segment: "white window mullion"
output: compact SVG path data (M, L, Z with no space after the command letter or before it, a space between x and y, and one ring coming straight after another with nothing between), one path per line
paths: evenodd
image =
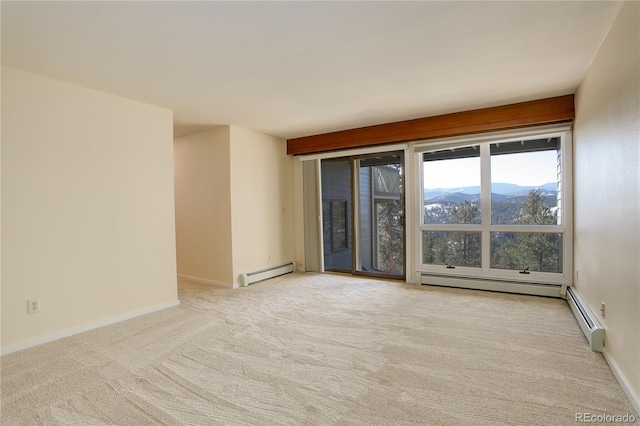
M491 232L516 233L545 233L560 234L564 233L564 227L556 225L492 225L487 229Z
M420 228L424 231L454 232L481 232L483 229L482 225L466 224L427 224L429 225L424 225Z
M480 145L481 161L481 222L482 226L481 241L481 267L483 271L489 271L490 267L490 253L491 245L489 228L491 224L491 168L490 147L489 143Z

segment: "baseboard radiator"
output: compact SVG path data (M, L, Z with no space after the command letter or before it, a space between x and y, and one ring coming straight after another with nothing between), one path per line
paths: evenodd
M241 274L239 278L240 284L243 287L253 284L257 282L262 281L282 275L296 271L295 270L295 262L288 262L288 263L270 268L254 272Z
M599 323L582 299L577 290L573 287L567 287L567 300L579 324L589 343L592 350L601 353L604 346L604 338L605 330Z
M562 285L534 283L529 283L512 281L470 277L453 277L448 275L428 274L421 274L421 284L428 285L467 289L491 291L549 297L564 298Z

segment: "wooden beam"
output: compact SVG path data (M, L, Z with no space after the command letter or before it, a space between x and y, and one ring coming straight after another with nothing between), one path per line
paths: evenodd
M556 97L495 107L467 111L366 127L298 138L287 140L287 155L297 155L402 142L472 134L493 131L506 130L532 126L566 122L573 120L575 116L574 103L574 95Z

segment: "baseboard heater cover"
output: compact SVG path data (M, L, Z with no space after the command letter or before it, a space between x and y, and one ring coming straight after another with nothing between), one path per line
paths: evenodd
M282 275L296 271L295 270L295 262L289 262L288 263L270 268L254 272L241 274L239 278L239 281L242 287L245 287L249 285L257 282L262 281Z
M512 281L493 279L470 277L454 277L446 275L432 274L427 274L423 273L420 280L421 284L466 289L491 291L548 297L563 298L562 289L562 285L551 284L531 283Z
M581 328L589 343L592 350L596 352L602 352L604 345L604 340L605 330L600 324L584 302L577 290L573 287L567 287L567 301L573 312Z

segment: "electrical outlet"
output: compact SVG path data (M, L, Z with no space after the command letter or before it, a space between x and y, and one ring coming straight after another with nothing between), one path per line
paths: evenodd
M40 301L39 299L36 299L32 300L28 300L28 314L32 314L39 313L41 309Z
M600 310L602 318L605 318L605 302L603 301L602 300Z

